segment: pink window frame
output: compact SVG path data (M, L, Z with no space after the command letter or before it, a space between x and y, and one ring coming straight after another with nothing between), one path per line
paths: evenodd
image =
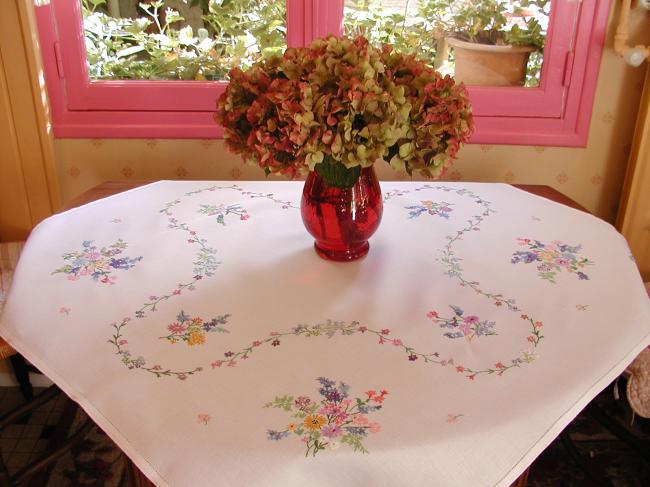
M215 100L225 88L227 82L139 81L88 81L79 0L51 0L50 4L36 7L36 13L55 136L63 138L217 138L222 136L221 128L212 120ZM547 40L541 86L537 88L511 88L469 87L477 129L470 143L574 146L586 146L590 118L611 0L576 1L572 0L554 0ZM314 38L342 31L343 0L287 0L287 44L292 47L308 45Z

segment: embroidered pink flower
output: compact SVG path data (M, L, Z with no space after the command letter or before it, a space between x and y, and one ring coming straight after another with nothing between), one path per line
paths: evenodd
M389 391L383 390L382 389L378 395L376 392L372 398L373 401L380 404L384 402L386 394L387 396Z
M461 414L456 414L456 415L449 413L447 417L446 422L451 423L458 423L460 419L461 418L465 415Z
M169 331L176 334L180 334L184 333L188 325L175 322L167 326Z
M324 415L336 416L342 413L343 409L339 405L331 403L326 403L323 407L318 410L318 413Z
M371 433L377 433L381 431L381 426L379 423L375 422L369 424L369 429Z
M429 311L426 316L431 319L436 318L438 317L438 313L435 311Z
M212 418L209 414L201 413L197 415L197 422L201 424L207 425Z
M333 425L329 424L324 426L321 430L321 434L326 437L329 438L336 438L342 435L344 431L337 425Z
M479 317L478 317L474 315L468 315L470 316L465 316L463 319L464 322L468 324L475 324L479 323L480 320Z
M403 344L401 339L393 339L392 342L394 346L402 346Z
M341 425L347 421L349 417L349 414L343 412L339 414L334 418L334 420L335 424L340 425Z
M352 419L352 424L356 426L366 426L370 423L369 422L368 418L364 415L357 415Z
M312 401L309 397L305 396L300 396L295 399L294 403L297 408L302 411L306 410L310 405L311 405Z

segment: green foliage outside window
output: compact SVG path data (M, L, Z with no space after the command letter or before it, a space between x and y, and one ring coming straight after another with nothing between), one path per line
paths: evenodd
M426 19L420 16L413 18L409 9L416 1L406 2L403 10L391 9L384 8L379 0L354 0L346 2L344 25L345 34L349 36L363 35L376 45L389 44L400 52L416 54L420 57L434 59L439 37Z
M514 45L531 45L540 49L544 47L545 33L541 24L534 14L538 12L543 16L549 13L543 9L550 5L549 0L483 0L479 2L472 0L419 0L419 14L430 22L435 30L458 38L465 41L497 45L509 44Z
M165 6L164 0L155 0L139 4L139 16L132 18L115 18L109 15L106 0L81 0L90 77L94 79L197 80L223 80L232 67L248 68L261 56L281 53L286 48L286 3L282 0L184 0L187 5L200 9L203 27L193 29L178 12ZM380 0L347 0L344 19L345 33L350 36L363 35L376 45L387 43L399 51L413 53L434 63L440 38L451 34L467 40L496 43L532 44L542 49L546 28L534 16L523 16L514 26L507 16L520 14L531 7L547 16L551 0L487 0L480 2L469 0L404 0L402 8L385 8ZM541 52L533 52L528 67L527 86L538 85L542 58Z
M550 0L455 0L403 0L401 9L382 7L382 0L347 0L344 25L347 35L363 34L375 43L388 43L402 52L410 52L433 62L436 58L441 38L450 35L467 41L494 44L533 45L539 49L530 55L525 86L538 86L543 57L542 52L550 8ZM453 56L447 66L453 69ZM545 19L544 26L539 19Z
M202 80L218 80L226 78L228 70L234 66L249 67L260 55L275 54L284 50L286 41L285 3L280 1L238 0L203 0L192 3L202 6L204 27L195 32L191 26L179 27L184 19L176 10L165 8L163 0L138 4L143 16L136 18L114 18L107 14L106 0L82 0L87 54L91 79Z

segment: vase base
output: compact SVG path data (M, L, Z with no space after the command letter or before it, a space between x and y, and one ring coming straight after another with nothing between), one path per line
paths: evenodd
M369 250L369 242L365 241L355 246L351 246L340 249L335 249L322 246L317 242L314 242L314 247L318 255L322 258L326 260L339 261L343 262L356 260L365 256Z

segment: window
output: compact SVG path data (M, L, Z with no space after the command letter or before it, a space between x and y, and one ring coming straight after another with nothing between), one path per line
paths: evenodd
M349 34L358 33L405 48L417 41L420 53L428 54L441 70L461 74L461 49L438 34L441 23L449 22L449 5L463 3L446 0L181 0L146 0L133 12L119 12L127 2L112 0L54 0L36 8L55 135L59 137L117 137L208 138L221 136L212 116L215 101L226 85L225 75L230 65L248 65L259 52L278 52L287 46L306 46L313 38L344 31ZM585 146L610 0L519 0L516 4L539 6L531 12L506 12L507 22L518 23L535 20L544 50L533 53L524 67L528 77L524 86L469 86L477 128L472 143ZM177 18L180 13L164 9L171 4L201 9L197 20ZM445 3L448 10L440 12Z

